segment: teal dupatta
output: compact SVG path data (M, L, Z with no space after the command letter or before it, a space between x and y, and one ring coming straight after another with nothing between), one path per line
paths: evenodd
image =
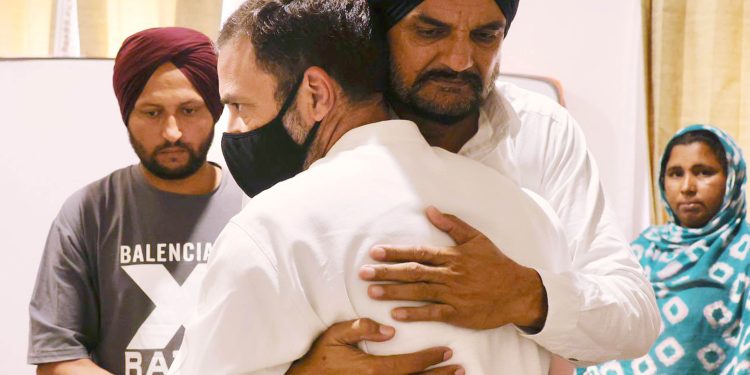
M750 300L747 295L750 284L750 228L746 220L746 203L745 199L746 167L742 152L732 139L720 129L702 125L694 125L679 131L674 138L691 131L706 130L717 136L726 151L727 163L726 193L720 211L703 228L688 228L678 225L674 214L667 203L664 188L660 185L661 195L670 219L667 225L649 227L632 244L632 249L653 285L662 319L662 332L646 356L630 361L614 361L578 370L579 374L595 375L630 374L750 374ZM661 165L663 169L669 155L663 155Z

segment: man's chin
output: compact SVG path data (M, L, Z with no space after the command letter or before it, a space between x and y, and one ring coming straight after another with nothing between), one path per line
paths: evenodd
M420 117L444 125L451 125L461 121L474 114L480 109L474 106L468 107L463 106L459 108L453 107L448 108L441 106L437 106L430 104L428 105L419 105L411 106L413 112Z
M195 174L200 169L200 165L192 165L172 166L168 167L163 165L158 164L144 163L145 168L152 174L160 179L169 180L183 180Z

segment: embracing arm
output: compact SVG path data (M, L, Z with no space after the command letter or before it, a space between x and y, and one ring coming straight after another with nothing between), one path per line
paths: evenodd
M453 353L450 349L442 347L432 348L413 353L387 356L376 356L365 353L357 347L358 343L365 340L379 342L386 341L393 337L395 333L394 328L379 324L369 319L360 319L351 321L334 324L319 337L305 356L294 362L291 368L287 371L286 375L309 375L324 374L333 375L342 374L409 374L418 373L424 375L463 375L462 369L456 365L427 369L451 358Z
M510 324L523 328L523 335L552 352L579 365L641 356L648 351L659 333L660 321L653 291L641 268L607 211L595 164L588 154L582 135L570 118L567 123L539 126L540 132L526 132L525 143L515 147L534 153L519 165L521 170L534 171L537 175L525 184L548 200L563 222L568 243L560 245L556 251L565 251L571 262L563 272L524 267L508 257L485 236L456 217L429 208L427 213L431 222L452 237L456 247L409 246L375 246L370 257L382 263L362 267L359 276L368 281L396 283L370 285L368 292L372 299L420 301L426 303L417 307L399 307L392 311L393 318L400 321L438 321L473 329L488 329Z
M561 110L545 120L523 121L532 125L519 135L517 142L519 169L540 171L533 181L523 181L549 202L560 218L568 238L572 261L571 271L560 273L538 270L546 288L549 307L548 318L543 331L529 337L551 351L579 364L599 362L617 358L633 358L646 353L658 335L661 323L652 288L616 224L612 213L608 208L600 182L597 166L588 151L584 137L579 127L566 111ZM527 113L523 116L542 116L537 113Z

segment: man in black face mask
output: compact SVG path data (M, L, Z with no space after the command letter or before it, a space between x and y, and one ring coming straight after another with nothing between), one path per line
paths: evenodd
M546 373L551 355L515 327L538 328L545 315L544 290L533 266L561 272L571 265L565 240L550 208L534 195L522 191L510 178L477 162L439 148L430 147L413 121L392 119L382 93L387 67L385 39L374 23L366 0L249 0L230 17L219 38L220 93L230 112L230 129L223 141L224 154L235 178L253 200L227 226L217 240L193 321L187 323L184 342L174 370L177 374L236 373L282 373L303 356L320 333L341 320L369 317L393 326L380 326L380 335L366 345L368 353L386 355L415 352L438 344L428 352L456 362L436 371L490 373L502 367L510 373ZM496 276L511 284L510 276L523 275L525 282L496 302L508 319L496 328L477 331L440 323L405 324L395 321L389 313L396 303L375 301L367 295L367 285L357 272L382 254L369 248L378 243L430 243L449 247L454 241L442 231L451 231L442 214L430 204L455 213L505 250L501 265L516 272ZM434 264L449 264L456 254L444 253L429 260ZM430 364L422 362L397 370L405 373L420 372ZM479 253L472 259L477 265L487 262L486 256ZM336 362L316 373L336 373ZM349 374L373 371L348 367ZM513 212L499 218L497 212Z

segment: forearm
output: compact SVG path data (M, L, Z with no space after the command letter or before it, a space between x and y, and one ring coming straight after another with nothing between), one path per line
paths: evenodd
M111 373L101 368L88 358L68 361L42 364L37 367L37 375L111 375Z

